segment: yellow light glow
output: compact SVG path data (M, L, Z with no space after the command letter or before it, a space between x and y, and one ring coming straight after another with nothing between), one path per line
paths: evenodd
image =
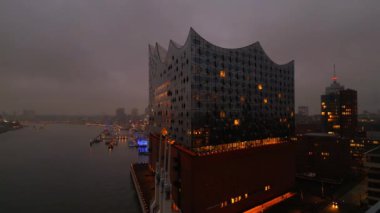
M258 84L257 86L259 91L260 89L260 91L263 90L263 85L262 84Z
M265 210L281 202L294 196L295 196L295 193L288 192L275 198L260 205L256 206L249 210L243 212L246 213L252 213L265 212Z
M236 126L240 125L240 120L239 119L235 119L234 122L235 127Z
M325 112L321 112L321 115L324 116L325 114Z
M265 105L266 104L268 103L268 99L266 98L265 97L263 101Z
M226 74L224 70L221 70L219 74L221 78L225 78Z
M167 129L165 128L164 127L161 131L161 134L164 136L166 136L168 133Z
M220 111L220 118L225 118L226 117L226 113L224 111Z
M333 128L336 129L340 129L340 125L333 125Z

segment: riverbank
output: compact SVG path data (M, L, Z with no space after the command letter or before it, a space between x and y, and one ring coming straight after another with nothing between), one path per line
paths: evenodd
M17 122L0 122L0 134L3 133L14 130L17 130L23 128L24 126Z

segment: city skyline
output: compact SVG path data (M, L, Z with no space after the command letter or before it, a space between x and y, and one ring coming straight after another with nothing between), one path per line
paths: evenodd
M318 114L320 106L319 96L330 83L333 72L333 64L336 64L338 82L358 91L358 104L359 112L366 110L376 113L380 107L380 95L375 83L380 76L377 71L377 63L379 45L377 39L380 35L380 25L377 21L380 17L380 3L376 2L361 3L352 1L316 2L291 1L281 2L237 2L220 5L215 2L146 2L133 2L113 1L109 2L75 1L36 2L32 4L8 1L1 1L0 6L0 71L1 75L0 82L1 111L11 112L32 109L41 114L98 114L102 113L112 114L117 107L125 107L127 111L134 107L143 112L148 103L148 69L146 57L148 53L148 44L161 43L166 47L168 37L181 44L191 26L208 40L212 40L217 45L228 47L243 47L258 40L274 62L285 63L290 58L296 60L295 73L295 99L296 107L302 105L309 106L311 114Z

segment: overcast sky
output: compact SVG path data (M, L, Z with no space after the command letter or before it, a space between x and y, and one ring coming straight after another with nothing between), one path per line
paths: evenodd
M209 1L153 0L149 1L141 0L132 1L122 0L39 0L28 1L0 0L0 111L11 112L32 109L39 113L76 114L86 114L113 113L117 107L125 107L127 111L136 106L142 112L148 101L148 44L158 42L166 48L170 39L183 44L191 26L204 38L217 45L225 47L242 47L259 40L269 56L277 63L284 63L294 59L295 63L296 106L303 105L309 106L312 113L319 113L320 96L331 82L332 70L335 62L339 83L358 91L359 109L377 112L380 108L380 0L368 1L309 1L305 0L293 1L284 0L240 1L221 0Z

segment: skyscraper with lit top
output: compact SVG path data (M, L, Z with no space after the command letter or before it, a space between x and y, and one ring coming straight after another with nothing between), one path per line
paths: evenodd
M330 133L334 133L339 135L343 137L351 138L355 137L357 130L357 91L350 89L345 89L343 85L340 85L337 81L336 75L334 70L333 81L331 85L326 88L325 94L321 95L321 115L322 127L325 132Z
M158 44L149 47L149 82L150 144L151 149L150 164L161 179L165 176L170 179L167 195L172 199L174 209L179 209L183 212L239 212L283 195L289 192L293 185L295 172L293 146L290 140L294 133L294 61L281 65L274 63L266 54L258 41L243 48L230 49L219 47L207 41L191 28L184 46L170 40L168 51Z

